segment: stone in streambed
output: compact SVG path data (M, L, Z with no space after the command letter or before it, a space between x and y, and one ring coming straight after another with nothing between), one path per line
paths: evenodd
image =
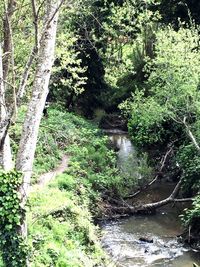
M153 239L146 237L141 237L140 236L139 241L149 243L153 243Z

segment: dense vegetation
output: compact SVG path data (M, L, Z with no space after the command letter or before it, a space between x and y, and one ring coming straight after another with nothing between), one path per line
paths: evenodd
M116 170L113 166L115 161L114 155L105 146L107 140L103 138L96 128L82 119L72 114L67 114L57 109L50 109L48 119L43 120L40 136L40 145L37 150L36 157L35 171L40 173L41 169L45 167L49 169L48 164L52 163L50 168L54 167L56 160L60 158L62 153L67 153L70 158L69 166L64 173L59 175L49 186L39 191L35 190L31 195L30 200L29 223L30 227L29 232L30 241L32 245L32 250L31 261L33 266L51 266L55 264L57 266L93 266L96 264L103 264L105 257L101 248L98 240L100 233L97 227L93 225L93 218L96 217L97 204L100 200L100 192L103 186L109 189L113 182L107 179L107 175L112 175L113 179L117 176ZM51 161L46 156L47 148ZM102 159L109 156L107 163ZM49 146L44 145L47 141ZM98 146L99 150L94 149ZM57 122L59 118L59 126Z
M28 211L28 243L31 266L52 266L53 263L57 266L90 266L108 264L105 253L102 250L99 241L101 235L98 227L94 225L94 221L103 217L104 209L103 200L118 196L118 197L130 194L134 187L135 182L130 176L128 181L122 176L116 166L116 155L109 145L109 139L93 124L74 114L65 112L62 107L56 106L48 109L48 117L43 118L39 135L38 144L35 157L33 183L29 202L27 207ZM57 167L64 153L69 156L69 164L65 171L56 177L56 179L47 186L38 189L37 184L38 178L41 174ZM18 134L22 125L17 124L12 128L13 140L13 149L17 150ZM24 110L23 107L18 117L23 118Z
M2 18L0 43L2 43L3 57L0 51L0 120L0 164L3 169L0 174L0 200L2 204L1 213L0 236L6 240L0 242L4 266L26 266L28 256L31 266L106 266L108 262L99 242L100 232L94 221L105 215L104 204L118 201L130 195L150 182L153 168L155 173L159 171L157 162L170 151L165 167L159 175L165 176L177 183L181 181L180 197L193 199L193 205L182 216L183 224L194 237L192 241L199 249L200 219L200 96L199 9L199 2L194 0L173 1L157 0L127 0L99 1L89 0L68 2L61 1L51 18L48 10L55 0L35 1L23 1L5 0L0 6L0 13ZM123 173L117 168L116 154L108 140L97 127L97 121L102 127L107 120L109 125L117 125L114 118L125 122L131 139L141 151L142 165L140 166L130 160L128 168L132 170L134 175ZM64 153L69 157L69 166L47 186L36 191L39 175L57 168ZM49 46L55 35L55 29L45 34L55 24L59 9L60 13L57 31L55 58L50 81L48 75L51 71L51 67L42 73L43 67L51 63L46 61L54 54L44 54L55 49L44 49L50 35ZM33 170L31 178L32 191L28 200L22 189L25 174ZM10 151L9 136L11 141L13 168L6 168L6 153ZM21 228L25 225L25 206L28 206L28 243ZM28 152L24 153L27 142L35 144ZM46 98L50 107L42 112ZM35 135L29 130L36 124ZM35 160L28 160L31 151ZM140 181L137 175L138 171L142 174ZM27 139L32 135L32 141Z

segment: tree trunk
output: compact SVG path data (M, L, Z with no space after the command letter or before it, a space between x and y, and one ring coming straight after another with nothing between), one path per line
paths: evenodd
M0 167L7 171L11 170L13 167L12 157L10 144L10 140L9 138L7 124L3 127L1 127L0 132ZM2 59L2 55L1 44L0 47L0 101L1 99L0 106L0 120L2 124L7 118L7 113L5 99L5 89L3 79L3 70Z
M3 38L4 42L3 49L4 56L3 63L3 76L4 80L6 80L8 75L10 62L11 56L11 40L10 25L9 25L11 17L13 13L14 7L14 2L13 0L9 0L8 5L7 7L5 2L4 1L5 11L5 15L3 21Z
M36 146L40 122L41 120L46 99L48 92L48 88L50 76L51 71L54 60L54 53L56 34L58 15L58 3L56 0L52 1L49 0L47 4L48 10L45 22L46 28L40 43L40 45L37 63L35 76L33 85L31 101L30 101L28 109L24 123L18 152L16 162L16 166L17 170L22 171L24 176L23 180L23 184L21 188L22 200L22 205L26 204L26 200L29 192L29 188L32 169ZM26 231L24 227L22 230L22 234L26 235Z
M142 214L153 214L157 211L155 210L170 203L172 203L191 202L195 199L189 198L174 199L169 197L165 199L154 203L150 203L139 206L129 206L131 205L123 206L107 206L106 208L113 213L118 214L109 216L109 218L118 218L122 217L127 216Z

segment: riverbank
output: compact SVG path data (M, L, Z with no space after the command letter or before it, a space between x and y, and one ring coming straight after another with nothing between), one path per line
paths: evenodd
M32 182L36 184L41 174L55 169L64 154L68 155L70 159L62 169L64 172L57 176L49 185L40 187L37 191L32 192L29 200L28 223L31 266L35 267L50 266L89 267L98 266L109 266L110 263L100 244L101 231L95 223L97 218L112 217L113 213L106 207L106 203L120 202L123 197L129 195L138 184L134 184L143 181L145 177L149 177L150 170L146 166L145 158L138 161L138 158L130 158L130 153L132 153L132 145L130 141L127 137L119 142L116 140L118 146L118 156L121 155L121 163L109 142L109 137L105 136L96 126L75 115L63 112L62 110L50 108L48 112L48 117L43 118L41 126L34 167L34 173ZM124 146L126 153L120 152L120 145ZM124 168L120 171L119 166L124 161ZM121 174L126 169L126 175ZM118 138L121 136L117 134Z
M118 266L130 266L153 267L157 266L164 267L192 267L194 262L200 263L200 256L199 252L192 250L190 246L185 244L178 238L182 233L184 229L181 223L180 215L187 206L188 208L188 203L183 202L181 203L174 203L163 206L157 209L153 215L145 215L145 213L135 216L124 218L121 217L120 220L109 221L101 225L105 233L102 242L106 250ZM153 183L152 185L141 191L138 195L124 203L124 212L126 212L128 204L131 208L136 205L142 205L157 202L167 198L173 191L176 185L174 182L167 181L163 179ZM127 171L126 166L130 156L136 160L142 161L141 154L139 158L137 151L130 141L127 135L114 131L110 137L113 142L118 148L118 164L122 171ZM133 171L131 175L135 175Z
M28 223L28 235L31 253L30 258L31 266L63 266L76 267L109 266L109 261L104 250L102 250L100 242L101 232L98 226L94 224L95 219L103 216L102 204L104 200L114 195L119 196L125 192L124 180L120 175L117 165L116 153L109 146L109 139L94 125L77 116L51 108L48 112L48 118L43 118L35 160L33 181L36 185L32 188L38 188L32 191L29 200ZM40 178L42 173L48 172L58 166L63 154L69 155L69 159L66 164L62 169L63 173L58 174L48 185L38 187L37 183Z

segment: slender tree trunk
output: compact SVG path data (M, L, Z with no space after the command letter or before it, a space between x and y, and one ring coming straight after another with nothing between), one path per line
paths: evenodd
M44 32L40 45L38 58L32 92L32 95L24 123L18 152L17 156L16 165L17 170L22 171L24 176L23 183L21 190L22 198L22 205L26 204L26 200L29 192L30 181L34 157L35 153L39 127L42 116L45 103L48 92L48 88L50 76L51 71L54 60L54 53L56 34L58 16L58 12L54 13L57 10L58 4L56 0L52 1L48 1L48 11L46 19L46 22L50 21ZM22 234L26 235L26 230L23 226L22 230Z
M4 40L3 51L4 55L3 64L3 76L4 80L6 80L8 75L10 62L11 58L12 48L12 35L10 31L10 22L14 9L15 5L15 1L13 0L9 0L7 5L6 1L4 1L5 9L5 15L3 21L3 34Z
M11 152L10 141L8 133L8 129L6 127L8 126L4 125L6 126L0 128L0 167L7 171L13 168L12 156ZM5 99L5 89L3 79L3 70L2 59L2 55L1 44L0 46L0 122L3 123L7 118L7 113Z
M34 21L35 33L35 43L33 48L30 54L24 70L20 83L17 94L17 105L20 105L21 99L22 99L25 92L26 86L28 79L28 78L32 64L38 53L39 45L39 33L38 16L37 11L36 2L35 0L31 0L32 6L33 17Z
M10 28L10 20L13 13L14 7L14 2L13 0L9 0L7 5L6 1L4 1L5 13L5 15L3 21L3 35L4 39L3 46L4 58L2 55L2 48L0 43L0 125L1 123L0 132L0 167L5 170L8 171L12 169L13 167L12 156L10 144L10 139L8 133L8 129L10 124L10 120L8 120L8 115L5 98L5 88L6 84L3 81L7 79L12 51L12 44Z

